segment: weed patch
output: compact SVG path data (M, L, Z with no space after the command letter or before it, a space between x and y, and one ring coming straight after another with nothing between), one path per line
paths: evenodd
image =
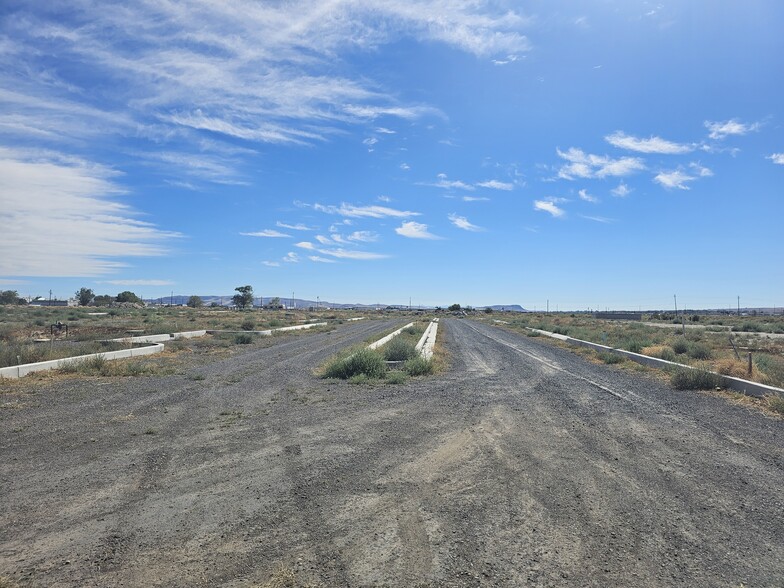
M722 381L720 376L703 369L678 369L671 374L671 383L673 387L679 390L707 390L714 389L721 386Z
M597 357L606 364L617 364L626 361L626 358L622 355L615 353L604 351L600 351L602 352L597 352Z
M328 363L325 369L324 377L329 378L349 379L359 375L363 375L369 378L379 379L384 377L387 369L382 356L378 352L364 348L351 352L349 355L339 356Z
M390 361L406 361L416 356L417 352L413 343L399 336L393 339L383 347L383 352L385 360Z
M434 368L432 361L424 359L424 358L418 355L406 361L403 365L403 371L410 376L417 376L428 375L432 373Z

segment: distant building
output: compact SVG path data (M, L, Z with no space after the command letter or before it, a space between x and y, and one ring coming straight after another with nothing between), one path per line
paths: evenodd
M77 299L60 300L56 299L49 299L42 297L37 297L30 300L28 304L32 306L45 306L68 307L75 307L79 305L79 303Z

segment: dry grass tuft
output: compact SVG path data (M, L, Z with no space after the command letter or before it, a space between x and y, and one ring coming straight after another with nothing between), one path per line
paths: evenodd
M735 359L729 358L718 360L715 364L715 371L721 374L734 377L743 378L748 378L747 363Z
M676 354L672 347L660 344L658 345L653 345L645 347L641 350L641 354L651 357L653 357L669 361L676 361Z

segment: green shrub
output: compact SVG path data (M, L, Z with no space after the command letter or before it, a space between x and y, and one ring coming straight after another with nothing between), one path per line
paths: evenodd
M649 346L651 342L646 342L635 338L631 338L633 339L628 339L619 346L621 348L630 351L634 353L641 353L642 349Z
M408 378L407 374L405 372L397 370L393 370L387 373L386 381L392 384L401 384L406 382Z
M674 388L681 390L704 390L713 389L722 385L722 380L720 376L705 370L699 369L680 369L673 372L671 376L671 383Z
M672 345L673 351L677 354L683 354L688 352L689 348L688 342L681 338L678 338Z
M348 379L358 375L363 374L370 378L383 378L386 372L386 366L382 357L378 352L363 348L347 356L336 358L327 365L324 376L330 378Z
M410 376L418 376L431 374L433 370L433 363L431 360L427 360L420 355L417 354L416 356L406 361L403 365L403 371Z
M414 344L399 337L395 337L384 346L383 349L384 358L388 361L405 361L416 356L417 352Z
M529 337L540 337L541 335L542 334L537 331L530 330L526 332L526 335Z
M770 409L780 414L784 414L784 398L778 395L773 394L766 397Z
M251 331L255 329L255 322L251 319L247 319L242 322L240 326L242 330L249 331Z
M711 352L710 348L703 344L699 343L692 343L688 348L688 356L694 359L701 360L706 360L711 358Z
M606 351L602 351L597 353L597 357L602 361L607 364L615 364L623 362L627 359L624 356L619 354Z
M235 344L249 344L253 343L254 338L252 334L246 333L241 334L237 334L234 340Z

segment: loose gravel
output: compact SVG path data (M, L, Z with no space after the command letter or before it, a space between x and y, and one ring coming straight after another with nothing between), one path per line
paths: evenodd
M338 350L400 326L392 320L343 324L335 332L285 336L227 357L195 361L181 374L161 377L87 378L41 384L0 412L0 573L11 586L266 586L272 577L290 577L297 586L561 586L572 587L779 586L784 575L784 423L705 394L678 392L653 379L588 362L578 356L515 333L462 319L443 319L438 332L452 359L445 373L400 384L357 385L318 378L313 371Z

